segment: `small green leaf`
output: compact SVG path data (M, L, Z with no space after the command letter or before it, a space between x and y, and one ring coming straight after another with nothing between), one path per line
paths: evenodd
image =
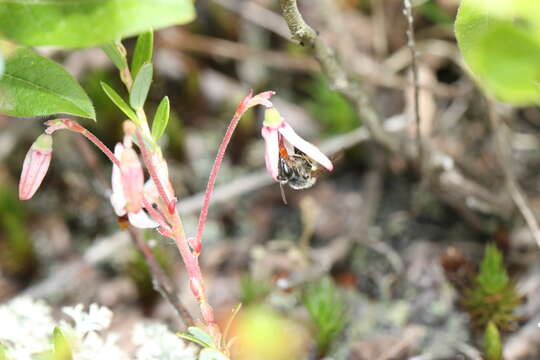
M500 336L499 332L496 326L493 322L489 322L486 328L484 339L484 354L486 360L502 360L502 348Z
M193 326L188 328L188 332L190 333L196 338L207 345L208 346L214 347L215 346L215 342L213 338L207 332L202 329L198 327Z
M0 33L6 37L29 46L52 45L74 48L92 46L102 44L138 34L151 28L156 29L189 22L195 18L194 0L63 0L0 0Z
M101 46L102 50L104 51L114 64L120 71L126 69L127 65L126 55L122 49L123 47L121 43L116 43L112 42Z
M121 110L133 121L138 124L139 120L136 114L115 90L107 84L101 81L101 85L104 91L116 106Z
M152 61L153 47L153 31L148 31L139 35L135 48L132 61L131 68L131 72L133 77L135 77L143 64Z
M90 99L74 78L58 64L44 57L25 47L15 47L6 58L4 74L0 79L0 113L16 116L23 116L27 117L60 114L68 114L95 119L95 112Z
M207 347L208 345L191 335L186 333L177 333L176 335L182 338L193 342L203 347Z
M56 327L53 332L52 340L54 349L54 360L72 360L72 352L71 345L62 332L60 328Z
M229 358L219 351L215 349L209 348L205 348L200 352L199 356L199 360L230 360Z
M141 108L144 104L146 100L152 79L153 69L151 63L145 63L140 69L135 78L131 89L129 98L131 107L135 109Z
M166 95L160 103L156 111L152 125L151 131L153 138L157 141L164 133L168 123L170 111L170 106L168 97Z

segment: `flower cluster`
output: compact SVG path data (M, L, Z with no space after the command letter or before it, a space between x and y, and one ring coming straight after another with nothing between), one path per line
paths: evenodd
M44 134L38 137L28 152L24 162L19 187L19 197L23 200L28 200L34 195L44 178L51 161L54 132L64 129L83 135L101 150L112 162L111 194L110 200L116 214L121 219L127 218L130 224L139 228L156 228L159 233L174 240L187 270L190 289L198 302L204 323L210 335L220 343L223 339L214 318L213 310L208 301L198 260L202 247L202 236L215 181L227 147L235 129L243 114L252 107L259 105L265 106L265 117L262 127L262 133L265 143L265 165L273 179L281 184L291 181L291 176L302 177L308 186L290 186L298 189L310 186L315 182L310 178L316 162L331 172L333 168L332 162L314 145L301 138L276 110L270 98L274 95L274 91L265 91L254 96L250 93L241 101L230 123L219 149L209 177L195 237L187 237L177 210L175 193L169 179L167 164L157 143L158 139L150 131L144 114L139 116L137 121L128 120L123 123L124 136L123 141L116 144L113 153L98 138L75 121L67 119L54 119L46 122L47 127ZM223 343L216 347L226 353L227 346ZM148 171L149 179L145 182L144 168ZM136 151L135 146L139 149L142 160ZM143 110L138 108L139 113Z
M187 344L162 324L156 323L139 323L134 326L131 337L133 352L129 354L118 346L119 335L108 331L114 314L107 307L91 304L87 311L82 304L62 308L63 313L67 315L70 319L57 321L53 318L51 308L41 300L36 300L26 297L18 297L0 306L0 318L2 322L0 329L0 345L8 359L27 360L39 358L48 358L43 355L54 347L54 342L51 338L55 328L60 329L69 341L73 360L108 359L126 360L131 359L143 360L160 359L196 360L197 352L195 347Z

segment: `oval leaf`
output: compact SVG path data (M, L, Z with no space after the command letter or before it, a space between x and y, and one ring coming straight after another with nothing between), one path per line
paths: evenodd
M0 113L16 116L23 116L27 117L60 114L68 114L95 119L95 112L90 99L74 78L58 64L46 58L39 55L28 48L18 47L6 59L4 74L0 80Z
M186 333L177 333L176 335L183 339L193 342L203 347L206 347L209 346L198 339L191 335ZM1 357L0 360L2 360Z
M184 24L194 19L195 15L193 0L69 0L65 1L51 0L0 0L0 33L20 43L33 46L44 45L54 45L72 48L94 46L137 34L152 28L156 29L178 24Z
M101 81L101 85L104 91L114 104L127 116L136 123L140 123L136 114L115 90L107 84Z
M102 49L107 55L117 68L121 71L127 68L127 62L125 53L120 49L123 48L121 43L112 42L101 46Z
M192 327L188 327L188 332L200 341L211 347L215 346L215 342L213 338L204 330L200 328L195 326L190 326Z
M131 107L137 109L143 106L146 100L152 79L153 69L151 63L145 63L140 69L135 78L132 85L129 98Z
M168 123L170 112L170 106L168 97L164 97L160 103L156 111L152 125L151 133L153 138L157 141L164 133Z
M133 77L137 77L136 76L139 70L144 63L151 62L152 58L153 48L153 31L149 31L143 33L138 37L132 60L131 71Z
M534 104L540 101L540 21L540 2L536 0L508 1L462 0L455 25L456 36L458 44L467 64L482 87L490 94L503 101L518 105Z

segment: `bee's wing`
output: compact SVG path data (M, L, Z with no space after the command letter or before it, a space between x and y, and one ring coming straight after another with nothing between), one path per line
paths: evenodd
M328 171L324 167L320 166L317 166L317 168L311 172L311 176L314 177L319 177ZM331 158L331 160L333 164L337 163L341 161L344 155L344 151L339 151L338 153L334 154Z

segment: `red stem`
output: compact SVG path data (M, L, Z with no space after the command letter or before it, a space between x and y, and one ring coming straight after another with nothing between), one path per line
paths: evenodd
M103 152L110 160L114 164L120 168L120 162L115 156L113 152L102 142L93 134L88 130L78 123L69 119L60 119L46 122L45 124L49 126L49 129L55 129L51 131L44 131L50 135L51 134L58 129L66 128L71 131L78 133L84 136ZM53 124L60 124L60 122L66 127L57 127Z
M170 205L170 200L169 200L162 183L152 162L151 156L145 144L141 133L139 129L137 129L136 134L139 144L145 165L150 175L152 180L156 186L157 189L160 196L168 208Z
M159 223L160 227L170 232L171 230L170 226L169 226L161 213L156 210L148 200L144 196L142 201L144 207L155 221Z
M81 132L79 132L93 143L111 160L116 166L120 167L120 161L115 157L114 153L110 151L108 147L101 142L97 137L86 129L83 130L85 131Z
M225 152L234 132L235 129L247 107L248 102L252 97L252 92L250 92L241 102L238 106L234 115L228 127L221 144L220 144L216 158L212 167L205 193L203 203L199 217L196 235L196 242L200 244L202 243L202 234L206 221L211 197L219 169L220 169Z

